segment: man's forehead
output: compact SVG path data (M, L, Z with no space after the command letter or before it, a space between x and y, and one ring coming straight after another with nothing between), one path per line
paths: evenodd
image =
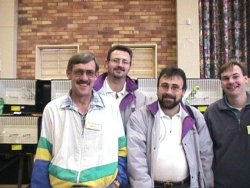
M72 67L75 69L82 69L80 68L89 69L95 69L95 64L94 60L91 60L91 61L87 63L82 63L76 64Z
M165 75L166 76L162 76L160 80L160 82L176 82L181 83L179 82L183 83L183 81L182 77L177 75L171 76L170 77Z
M242 70L239 68L241 67L239 67L235 65L235 66L230 67L220 74L223 76L228 76L236 74L242 74Z
M119 50L114 50L111 55L112 56L123 56L130 57L129 53L125 51Z

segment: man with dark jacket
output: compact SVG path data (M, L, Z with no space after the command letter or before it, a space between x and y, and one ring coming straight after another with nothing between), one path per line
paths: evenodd
M219 72L219 77L221 80L221 85L225 94L223 98L210 105L204 115L213 141L214 157L213 166L215 182L215 188L250 188L250 95L247 89L248 77L244 68L240 63L235 62L231 62L222 65Z

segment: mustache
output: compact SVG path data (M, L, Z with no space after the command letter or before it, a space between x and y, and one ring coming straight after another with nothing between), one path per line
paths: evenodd
M163 94L162 97L162 99L167 98L175 99L175 96L173 96L169 94Z
M125 69L123 67L119 66L115 68L114 69L114 70L118 70L125 71Z
M90 81L86 80L79 80L75 83L80 84L85 84L90 85Z

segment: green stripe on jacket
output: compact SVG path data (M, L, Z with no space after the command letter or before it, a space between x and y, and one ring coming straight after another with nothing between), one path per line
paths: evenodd
M80 183L97 180L114 174L115 173L118 166L118 163L116 162L109 164L91 168L86 170L81 171L80 176ZM77 183L77 176L78 172L74 170L65 169L58 166L52 165L49 167L49 171L51 175L59 179L66 181Z
M47 149L51 154L52 152L52 150L53 146L46 138L42 137L40 137L38 145L38 149L39 148Z

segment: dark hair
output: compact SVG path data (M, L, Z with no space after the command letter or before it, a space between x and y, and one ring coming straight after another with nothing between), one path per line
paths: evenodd
M78 53L72 56L71 57L68 62L67 69L69 71L71 71L72 70L74 65L79 64L86 64L93 60L94 60L96 66L95 71L96 73L99 69L99 66L96 59L95 55L92 53Z
M233 69L234 66L237 66L241 69L243 76L247 76L247 73L245 67L244 68L243 63L240 63L235 61L231 61L231 62L226 63L221 66L219 70L218 75L219 79L221 79L221 74L226 71L230 69Z
M182 78L183 82L183 88L185 91L187 87L186 82L186 77L185 73L182 69L178 68L172 67L170 68L166 68L162 69L162 70L158 78L157 85L157 87L159 87L159 83L161 78L164 77L170 78L171 77L176 76L180 76Z
M111 47L108 52L107 56L107 60L110 61L111 55L113 51L117 50L127 52L130 56L131 61L132 61L133 53L131 49L132 48L127 47L129 46L119 45L115 45ZM130 63L131 65L131 62Z

